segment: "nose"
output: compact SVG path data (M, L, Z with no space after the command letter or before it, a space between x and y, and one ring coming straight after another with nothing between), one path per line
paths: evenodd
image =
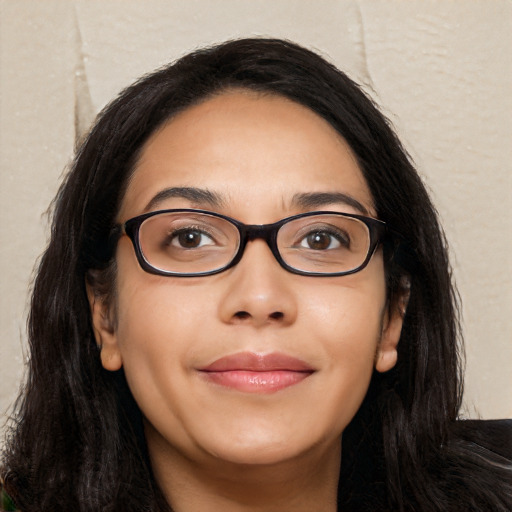
M267 325L290 325L295 321L297 314L297 298L294 292L291 281L298 277L283 269L274 257L266 242L261 239L256 239L247 244L242 258L238 264L227 272L224 276L227 284L219 305L219 316L223 322L234 324L248 324L258 328Z

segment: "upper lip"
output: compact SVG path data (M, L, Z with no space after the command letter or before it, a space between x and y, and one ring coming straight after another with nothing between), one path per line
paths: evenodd
M200 368L201 371L211 372L234 371L252 371L256 372L279 371L314 372L314 368L303 361L297 358L281 353L260 354L249 352L242 352L219 358L207 366Z

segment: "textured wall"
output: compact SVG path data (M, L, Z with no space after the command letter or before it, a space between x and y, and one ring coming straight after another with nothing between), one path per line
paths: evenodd
M364 85L392 119L431 190L451 242L454 270L464 304L464 327L467 343L466 416L512 417L512 182L512 97L510 93L512 79L511 38L512 4L509 0L438 1L308 0L144 0L0 0L0 262L2 267L0 305L0 411L5 411L14 399L23 371L27 291L34 263L44 246L47 223L45 212L72 155L74 140L88 127L95 113L121 89L139 76L196 47L228 38L251 35L269 35L289 38L320 51Z

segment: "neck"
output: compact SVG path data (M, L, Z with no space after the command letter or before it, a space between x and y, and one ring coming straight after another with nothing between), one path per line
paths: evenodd
M337 508L337 491L341 453L341 442L322 449L313 449L308 453L273 464L238 464L222 461L208 455L199 461L193 460L170 446L154 430L146 428L149 453L154 474L159 486L174 512L204 511L211 512L283 512L287 511L306 512L313 510L321 510L325 512L335 512Z

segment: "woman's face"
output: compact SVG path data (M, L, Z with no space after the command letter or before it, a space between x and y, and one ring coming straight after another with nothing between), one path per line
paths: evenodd
M297 459L307 453L339 453L341 433L357 411L365 395L373 369L385 371L394 366L401 325L400 315L388 312L382 255L379 249L367 267L356 274L339 277L314 277L291 274L280 266L263 240L249 241L241 262L220 274L203 277L163 277L144 272L139 265L129 238L121 237L117 251L116 301L109 309L90 295L95 331L105 369L115 370L123 366L132 392L145 417L149 447L194 461L225 461L248 464L269 464ZM266 224L306 211L324 210L375 215L372 197L350 148L327 122L305 107L282 98L243 91L229 92L210 99L177 115L153 135L145 145L126 192L118 218L120 222L148 211L175 208L198 208L218 212L248 224ZM192 199L166 190L184 187L209 191Z

